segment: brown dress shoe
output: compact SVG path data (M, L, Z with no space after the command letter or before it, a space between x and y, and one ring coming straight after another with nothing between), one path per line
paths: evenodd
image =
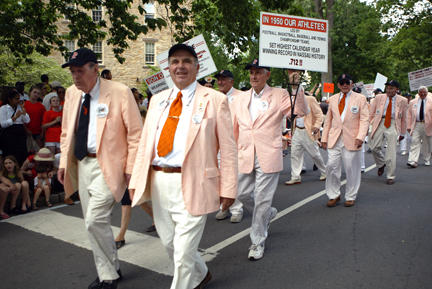
M335 207L336 205L340 200L340 196L339 195L336 199L332 199L328 200L327 205L327 207Z
M346 202L345 200L344 206L346 207L350 207L354 206L355 202L354 200L347 200Z
M386 184L391 185L393 185L395 183L394 179L387 179Z
M384 171L384 169L386 165L383 165L383 166L379 168L377 173L379 177L380 176L383 175Z
M205 288L205 285L209 283L212 277L211 273L210 272L209 270L206 275L199 285L193 289L201 289Z

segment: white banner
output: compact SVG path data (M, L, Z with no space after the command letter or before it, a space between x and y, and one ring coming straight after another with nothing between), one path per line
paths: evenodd
M383 92L385 89L385 83L386 83L388 78L385 76L379 73L377 73L374 85L374 89L380 88Z
M148 87L153 95L158 93L164 90L169 88L167 83L162 72L159 72L149 77L145 78L145 81Z
M428 87L432 86L432 67L428 67L423 69L411 72L408 73L409 83L410 87L410 91L416 91L418 90L420 86L424 86Z
M198 57L200 68L197 76L197 80L204 77L209 75L217 71L217 69L213 60L210 52L203 36L199 35L183 43L194 47L196 53ZM168 51L163 52L157 55L157 60L159 64L160 68L164 75L167 83L170 88L173 86L173 83L169 73L168 55Z
M328 72L328 21L326 20L293 16L263 12L260 12L260 19L259 56L259 64L263 66L307 70L311 71Z

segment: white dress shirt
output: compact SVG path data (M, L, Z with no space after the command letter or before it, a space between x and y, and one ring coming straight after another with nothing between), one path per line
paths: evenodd
M22 115L18 117L14 122L12 118L14 114L14 109L8 104L7 104L0 107L0 122L1 128L6 128L11 126L14 124L25 124L30 122L30 118L28 114ZM15 113L19 111L23 111L20 105L17 105L17 108Z
M424 99L419 98L417 105L417 110L416 121L420 121L420 112L421 104L422 100L424 102L423 105L423 113L424 117L423 121L425 118L426 106L427 100L426 98Z
M163 112L158 125L154 150L155 150L155 157L152 164L163 167L181 167L183 163L185 154L185 147L192 116L193 104L194 96L197 84L195 80L194 82L184 89L182 90L178 89L174 84L174 86L168 100L169 105L166 105ZM168 116L171 105L177 96L177 95L180 90L182 94L182 109L174 138L173 147L172 151L162 158L158 154L157 148L162 130Z
M90 115L88 132L87 147L88 153L96 153L97 141L97 111L98 101L100 93L100 81L98 77L95 85L89 93L91 97L90 100ZM81 106L85 99L85 94L83 91L82 95L82 99Z
M304 121L304 117L300 117L296 118L296 126L300 128L304 128L305 126Z
M252 89L251 99L249 107L249 110L251 117L252 122L254 122L258 116L263 110L263 104L261 100L262 96L264 91L268 85L266 84L259 94L256 93L254 89Z
M350 96L352 92L351 89L347 94L345 100L345 104L344 109L341 115L341 119L343 123L346 114L346 110L347 112ZM338 104L342 99L344 94L341 92L340 95Z
M395 111L396 95L394 97L393 95L392 104L392 109L391 118L394 119L395 119L394 115ZM386 100L385 106L384 106L385 108L383 112L382 118L383 117L385 117L387 109L389 102L389 97L387 97Z
M234 99L233 93L234 91L234 87L230 87L232 88L226 93L229 103L231 103Z

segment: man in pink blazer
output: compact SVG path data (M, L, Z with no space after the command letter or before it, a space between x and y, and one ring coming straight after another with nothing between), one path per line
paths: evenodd
M218 210L220 205L226 210L235 201L237 185L237 153L233 133L231 117L226 96L215 90L197 84L196 77L199 67L197 54L190 45L176 44L170 48L168 56L170 74L175 86L152 97L141 138L130 184L130 192L133 206L152 199L154 221L161 240L174 264L174 275L170 289L181 289L202 288L211 280L211 275L200 255L198 249L206 221L207 214ZM220 167L216 157L220 150Z
M215 76L217 80L218 86L219 91L223 93L227 96L230 109L231 111L232 109L234 99L243 92L233 87L234 83L234 76L232 72L226 69L218 72ZM223 220L230 216L228 215L231 213L230 221L233 223L237 223L241 222L243 215L243 205L237 198L233 205L229 206L229 210L222 211L222 207L215 216L217 220Z
M360 149L366 136L369 125L368 116L369 114L366 97L353 91L353 82L351 78L348 74L343 74L339 76L337 85L340 91L340 93L334 95L329 98L329 104L324 126L321 140L323 149L328 149L326 189L326 193L329 199L327 203L327 207L335 207L341 198L341 194L340 190L341 184L340 180L342 164L344 165L347 181L345 191L345 206L350 207L354 205L360 185L361 179L361 165L360 163L361 153Z
M424 156L425 161L425 165L430 165L430 153L432 150L432 95L428 91L427 86L421 86L418 90L418 97L410 101L408 112L408 122L407 129L412 137L411 145L408 160L408 166L415 168L418 166L418 161L422 144L426 147L426 152Z
M263 258L265 241L268 235L268 229L270 222L277 214L276 208L271 207L273 196L277 187L280 172L283 168L282 145L282 120L285 115L291 116L291 98L287 90L268 86L267 81L270 76L270 69L259 65L258 59L247 65L245 69L249 70L251 89L238 96L233 103L232 109L234 128L234 136L237 141L238 150L239 172L238 198L249 211L253 212L250 237L252 244L249 249L248 259L257 260ZM307 110L303 90L300 86L297 98L297 102L295 106L298 115L304 115Z
M130 89L123 84L103 79L98 76L98 69L97 58L94 52L86 48L81 48L73 52L69 60L61 67L69 67L75 84L67 89L62 119L61 146L61 155L58 176L59 181L65 186L66 199L78 190L81 202L86 227L97 269L98 277L88 288L92 289L101 288L113 289L117 288L117 280L121 277L119 269L119 263L110 222L111 211L116 201L120 201L126 189L135 158L142 126L139 112Z
M403 139L407 128L407 120L406 115L408 107L408 103L407 99L397 94L397 90L399 89L399 82L392 80L384 84L386 85L385 94L380 94L376 96L370 107L370 120L372 128L370 138L369 145L372 151L378 170L378 176L380 176L384 173L384 169L387 165L387 179L386 183L390 185L394 184L396 164L396 146L399 137L399 141ZM387 147L385 157L382 152L382 146L385 142L383 141L386 140ZM388 106L391 102L391 107Z

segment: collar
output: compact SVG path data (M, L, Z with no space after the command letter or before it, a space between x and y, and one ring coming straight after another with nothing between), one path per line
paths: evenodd
M256 98L261 98L264 92L268 85L266 83L265 85L259 94L258 95L252 87L252 95Z
M182 103L185 104L187 105L185 106L189 106L193 98L197 85L197 81L194 81L188 86L182 90L181 90L174 84L173 89L173 97L175 98L177 95L180 90L181 92L182 94Z
M92 98L97 97L95 96L99 95L100 89L100 79L98 76L96 83L89 93L91 97ZM83 99L84 98L86 94L84 91L82 94Z
M351 89L346 95L346 97L349 97L351 95L352 91ZM339 99L342 99L344 94L345 93L340 92L340 96Z
M231 89L226 93L227 96L231 96L232 95L234 91L234 87L229 88Z

